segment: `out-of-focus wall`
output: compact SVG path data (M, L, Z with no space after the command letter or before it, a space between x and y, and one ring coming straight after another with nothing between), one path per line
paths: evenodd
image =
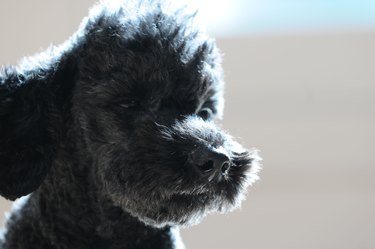
M250 147L255 146L259 148L264 159L264 168L261 174L261 181L255 184L241 210L224 216L211 216L201 224L184 232L184 237L190 248L240 248L275 249L279 248L298 249L332 249L375 248L375 166L374 150L375 146L375 32L369 33L356 33L313 35L269 36L227 39L217 41L224 53L224 67L227 75L226 104L224 127Z
M258 147L264 158L260 181L251 190L241 210L225 215L211 215L199 225L183 230L182 234L187 247L192 249L215 248L244 248L271 249L275 248L302 249L332 249L375 248L375 180L375 158L372 153L375 146L375 32L320 33L315 31L313 35L301 34L253 36L218 39L218 44L224 54L224 67L226 74L226 106L223 126L248 147ZM80 21L93 1L50 1L40 0L28 1L14 0L0 3L0 64L14 63L24 55L30 55L51 43L60 43L75 31ZM1 211L8 209L10 203L0 198Z

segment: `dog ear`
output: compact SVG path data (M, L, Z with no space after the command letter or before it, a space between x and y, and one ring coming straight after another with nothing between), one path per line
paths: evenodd
M5 67L0 73L0 195L12 200L32 192L41 184L47 174L52 162L59 141L62 135L62 114L70 95L75 79L75 63L70 59L61 57L60 59L48 61L44 64L30 60L19 68ZM34 69L31 68L36 65Z

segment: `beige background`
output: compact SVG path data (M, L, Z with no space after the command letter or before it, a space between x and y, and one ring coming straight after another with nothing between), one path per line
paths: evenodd
M375 32L353 30L346 32L330 32L320 33L316 30L312 33L252 35L237 37L218 38L218 44L225 54L224 65L227 77L226 106L224 127L249 147L255 146L262 151L264 169L261 174L261 180L251 190L241 210L227 215L212 215L199 225L182 231L183 238L188 248L193 249L219 248L294 249L371 249L375 248L375 70ZM37 0L29 1L13 0L0 2L0 64L14 63L23 56L39 51L52 43L58 44L68 38L76 29L93 0L71 0L57 1ZM9 209L10 203L0 198L1 213Z

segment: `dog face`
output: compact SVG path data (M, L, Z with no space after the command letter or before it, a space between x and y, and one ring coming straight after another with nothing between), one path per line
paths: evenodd
M77 41L74 60L76 76L72 87L70 107L74 129L80 131L81 137L76 137L85 145L77 149L89 157L92 164L90 168L102 194L131 214L146 223L154 226L194 224L210 212L222 212L230 210L238 206L248 185L257 179L258 161L256 151L247 151L227 134L215 125L214 120L221 115L223 104L223 84L219 53L214 42L206 37L201 31L191 25L192 18L175 13L167 14L159 7L134 19L127 19L121 11L111 12L103 11L86 24L81 40L81 44Z

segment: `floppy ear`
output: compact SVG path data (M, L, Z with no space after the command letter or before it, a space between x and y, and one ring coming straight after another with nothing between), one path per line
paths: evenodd
M39 64L33 69L22 70L11 67L5 67L0 73L0 195L12 200L32 192L40 185L47 174L53 160L55 152L61 138L62 124L62 116L66 102L69 98L75 78L75 67L71 60L61 58L43 65Z

